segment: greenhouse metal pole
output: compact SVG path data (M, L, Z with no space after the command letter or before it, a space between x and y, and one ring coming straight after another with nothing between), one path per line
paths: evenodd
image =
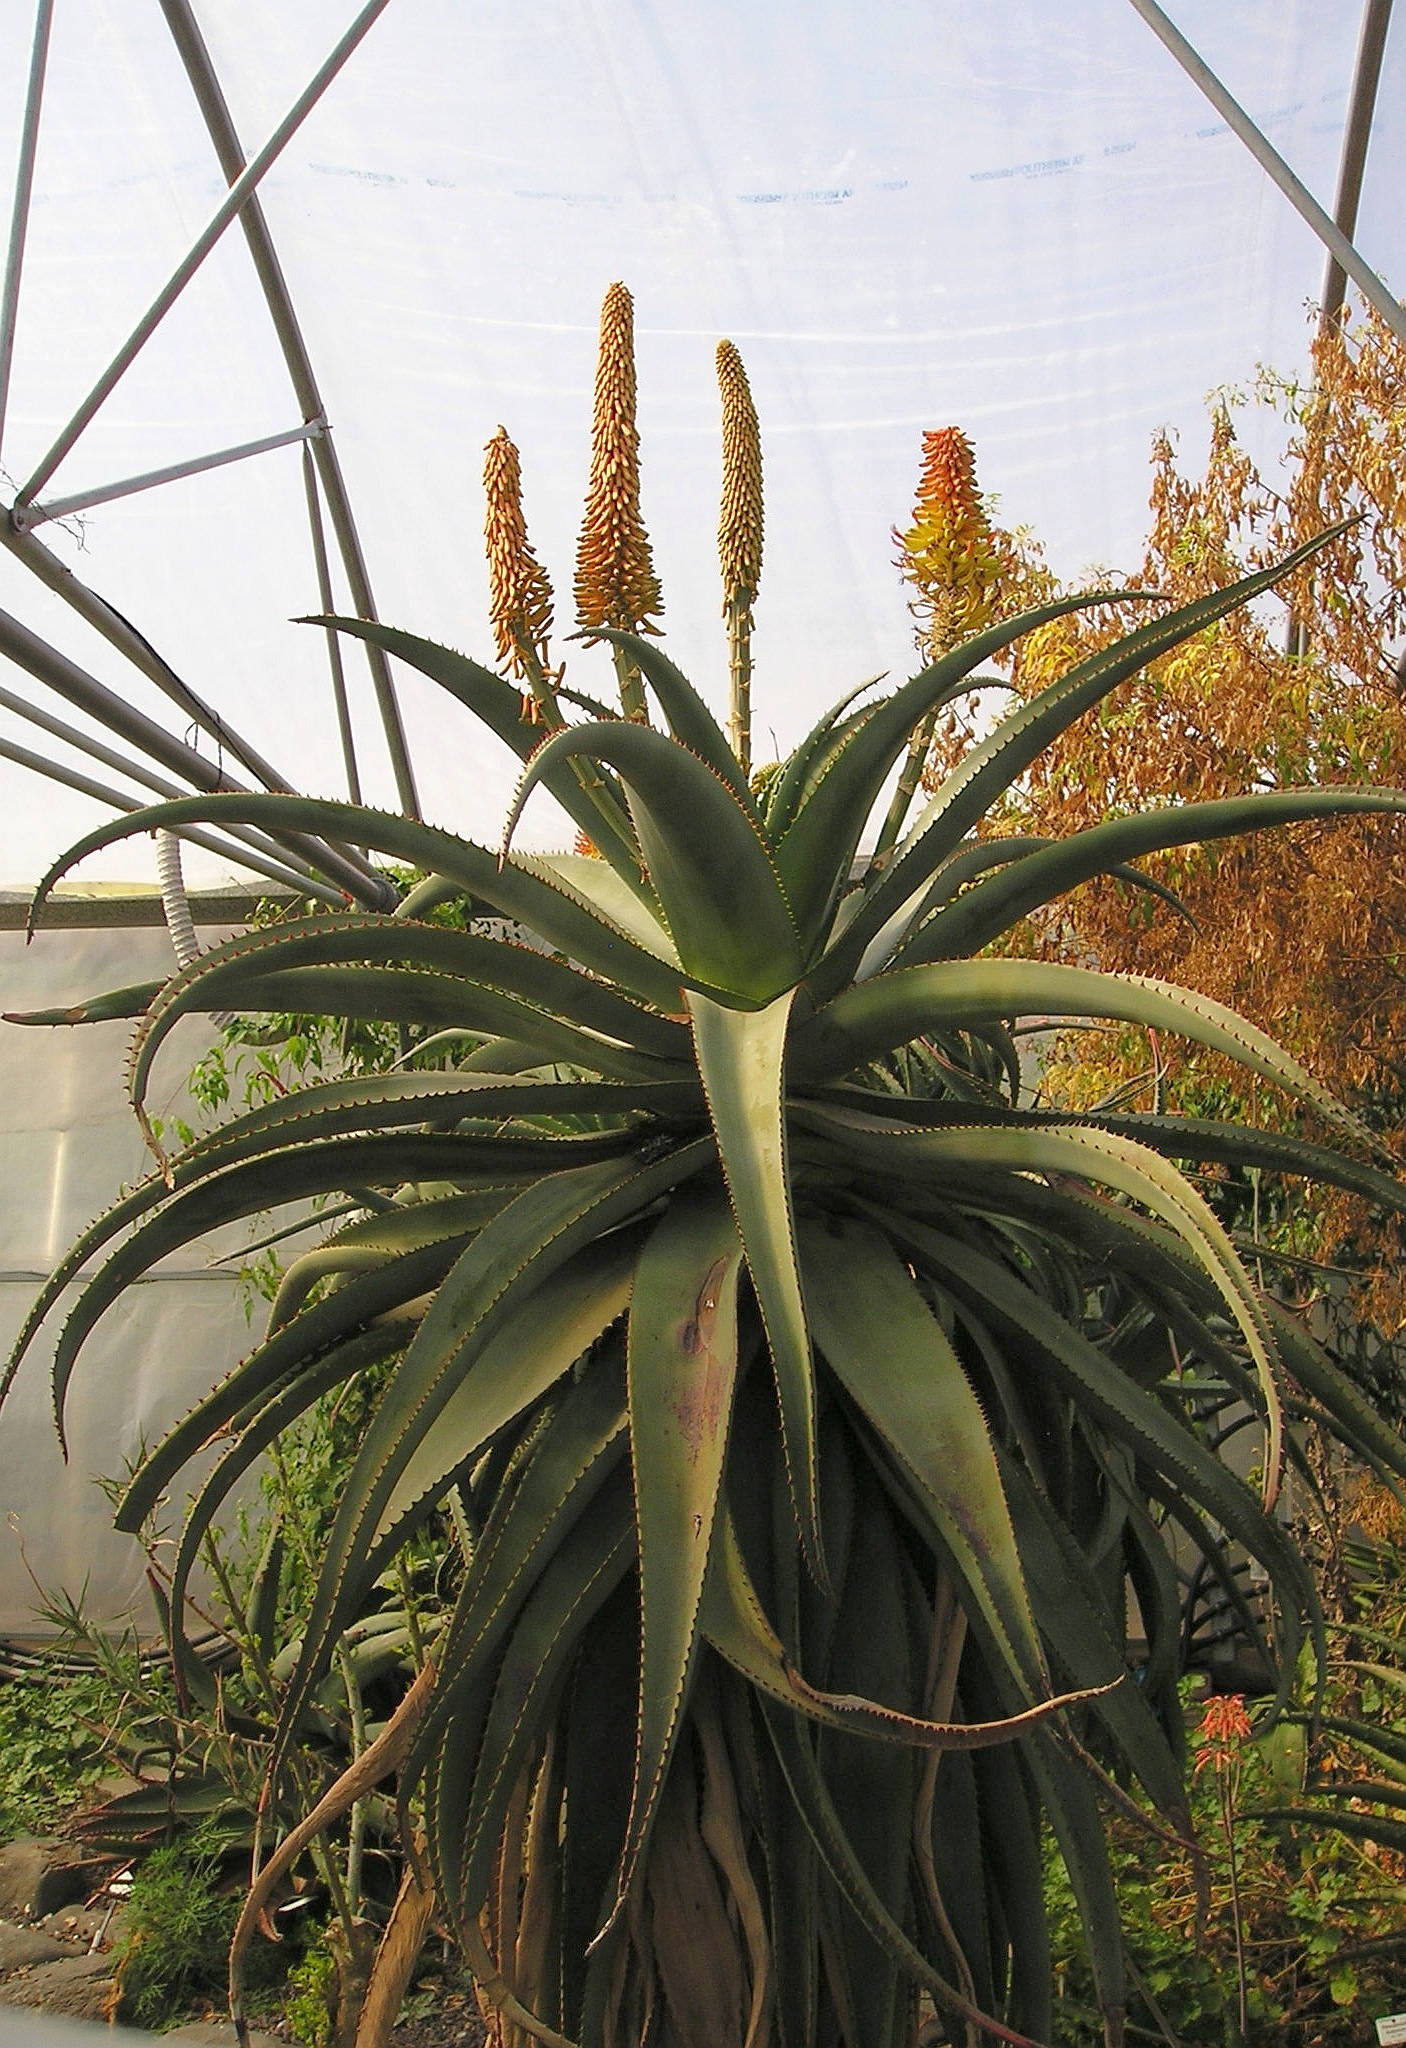
M34 166L54 0L40 0L37 7L3 291L0 301L0 441L3 437L17 317L20 280L31 202Z
M57 499L14 507L10 522L20 532L171 482L176 481L311 439L324 432L325 421L315 420L283 432L148 471Z
M145 802L0 736L0 757L128 816L144 808ZM265 860L262 856L226 843L199 827L179 826L173 833L233 864L244 867L302 895L310 895L340 909L342 896L318 878L305 878L281 864Z
M1298 178L1260 130L1154 0L1131 0L1131 3L1316 234L1399 340L1406 344L1406 310L1386 288L1348 238Z
M1334 213L1335 222L1349 241L1354 237L1393 0L1366 0L1345 134ZM1319 330L1321 339L1338 323L1345 301L1347 273L1335 255L1330 255L1325 275Z
M254 197L240 214L242 226L303 417L311 419L324 413L323 403L305 342L260 202ZM233 182L241 175L246 159L211 57L188 0L159 0L226 178ZM312 450L355 611L360 617L375 621L377 613L357 527L330 429L313 444ZM412 768L389 665L384 651L367 643L366 652L402 809L409 815L421 816Z
M171 307L312 110L389 0L368 0L365 7L266 142L232 186L169 279L17 495L19 504L31 503L63 461Z
M249 793L216 762L211 762L127 702L7 612L0 610L0 656L9 658L69 702L204 793ZM387 879L369 872L350 857L304 833L287 834L293 849L339 885L353 900L382 909L393 890Z
M189 687L148 641L121 613L85 584L33 532L19 532L12 521L0 518L0 540L43 582L161 689L194 724L268 789L291 794L294 786L247 741ZM342 864L362 875L362 889L350 892L366 901L368 888L382 908L394 907L395 889L351 848L333 846L327 854L340 878ZM113 730L119 729L111 717L95 712ZM123 700L107 692L112 704L121 706ZM0 653L8 652L0 629ZM309 839L307 845L321 848L323 843ZM146 745L141 738L127 733L139 745Z
M164 778L139 761L132 760L7 689L0 687L0 707L45 731L81 753L125 775L164 800L179 800L191 792ZM235 825L222 828L230 840L239 840L282 866L310 878L318 871L256 828Z
M338 631L329 627L325 631L334 701L337 716L349 797L353 803L360 804L363 800L356 757L354 736ZM310 451L305 447L302 452L304 487L321 607L324 615L331 616L335 610L328 555L321 514L315 465Z

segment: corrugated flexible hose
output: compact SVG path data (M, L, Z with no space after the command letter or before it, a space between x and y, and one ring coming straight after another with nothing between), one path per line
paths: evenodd
M183 970L199 957L201 949L195 930L182 872L180 842L176 835L160 829L155 835L158 876L164 917L178 965ZM231 1021L231 1012L211 1013L211 1022L218 1031Z

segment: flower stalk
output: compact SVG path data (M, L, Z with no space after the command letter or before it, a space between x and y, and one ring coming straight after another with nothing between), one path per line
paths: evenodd
M745 773L751 773L751 716L750 712L752 608L759 589L763 546L762 458L758 420L745 369L735 344L725 339L717 344L716 363L722 411L722 490L718 542L724 592L723 614L728 628L730 684L728 728L730 744Z
M1237 1975L1239 2033L1243 2041L1248 2030L1247 1985L1235 1826L1242 1746L1254 1736L1241 1694L1211 1698L1197 1731L1204 1741L1196 1756L1193 1771L1197 1777L1208 1766L1215 1770L1219 1794L1221 1827L1226 1844Z

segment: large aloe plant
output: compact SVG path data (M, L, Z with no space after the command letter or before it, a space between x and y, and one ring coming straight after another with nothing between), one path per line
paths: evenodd
M291 795L219 795L163 804L83 840L40 886L121 833L207 822L338 839L425 871L395 914L303 914L219 946L160 986L121 991L49 1021L138 1016L129 1081L139 1114L155 1056L187 1012L317 1012L400 1023L414 1052L452 1062L316 1084L235 1119L170 1159L82 1235L34 1305L13 1362L81 1276L53 1361L59 1417L84 1340L106 1308L172 1250L272 1206L339 1194L365 1207L291 1268L256 1349L145 1458L118 1511L137 1530L202 1445L220 1450L189 1511L175 1566L174 1653L184 1659L181 1594L212 1515L262 1449L323 1394L376 1366L384 1386L347 1485L281 1718L280 1759L345 1625L410 1532L449 1504L467 1556L455 1607L422 1681L368 1768L399 1764L402 1811L506 2040L724 2048L896 2048L913 2040L924 1994L958 2035L1048 2039L1052 1997L1041 1888L1041 1827L1054 1829L1085 1920L1109 2040L1121 2033L1125 1970L1100 1805L1134 1779L1169 1832L1188 1828L1176 1692L1179 1604L1164 1524L1203 1547L1238 1602L1229 1544L1269 1574L1271 1627L1243 1608L1287 1700L1315 1600L1274 1508L1289 1407L1316 1411L1378 1467L1406 1476L1402 1444L1284 1313L1256 1292L1211 1210L1175 1161L1229 1162L1329 1179L1393 1206L1403 1193L1356 1119L1249 1023L1186 990L1082 966L993 956L1002 934L1079 884L1154 849L1354 810L1406 811L1399 791L1286 791L1129 817L1054 845L973 836L1043 746L1151 659L1265 590L1290 561L1142 627L1002 720L879 863L863 864L865 833L913 733L1014 637L1090 598L1066 600L982 631L888 695L846 698L757 789L699 693L651 641L606 625L632 716L563 725L552 678L537 661L529 724L517 688L459 653L368 623L339 623L422 670L526 762L503 852L413 820ZM1050 1115L1028 1105L1015 1026L1093 1016L1182 1033L1297 1097L1333 1142L1159 1114ZM1207 1380L1236 1389L1264 1424L1258 1495L1206 1446L1191 1411ZM507 851L518 810L541 784L575 817L594 850L550 858ZM1149 1649L1137 1683L1125 1667L1127 1588L1135 1590ZM432 921L448 898L469 903L468 930Z

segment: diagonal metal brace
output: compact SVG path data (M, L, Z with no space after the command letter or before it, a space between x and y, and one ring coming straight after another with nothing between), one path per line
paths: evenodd
M306 420L322 415L324 408L308 351L259 199L254 195L240 213L241 224L302 415ZM162 11L185 68L223 172L233 183L244 173L244 153L212 61L189 0L160 0ZM378 618L360 538L330 430L310 445L355 612L366 620ZM367 643L366 654L402 810L409 816L421 816L412 767L388 660L383 650Z
M1388 290L1333 219L1306 188L1262 132L1154 0L1130 0L1138 12L1291 203L1400 341L1406 344L1406 310Z

